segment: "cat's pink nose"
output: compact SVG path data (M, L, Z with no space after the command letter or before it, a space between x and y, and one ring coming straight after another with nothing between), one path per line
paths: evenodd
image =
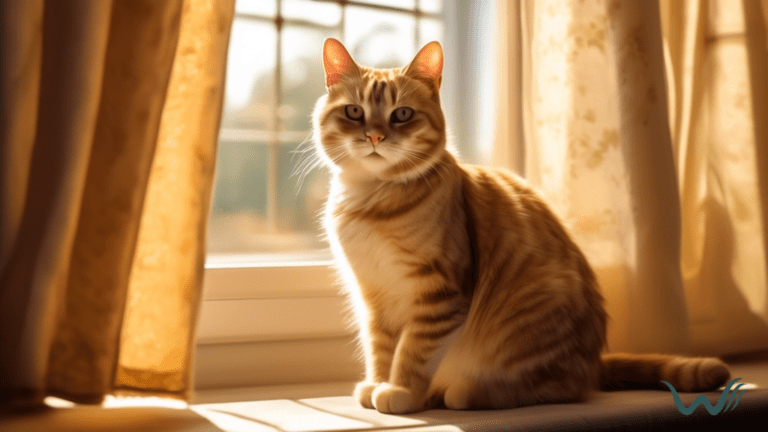
M385 136L383 135L376 134L368 135L366 133L366 135L370 140L373 145L375 145L379 142L384 140Z

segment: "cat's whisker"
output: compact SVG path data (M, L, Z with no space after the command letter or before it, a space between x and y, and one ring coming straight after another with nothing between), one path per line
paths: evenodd
M336 152L335 156L333 153L327 153L327 155L330 159L332 163L337 164L341 162L348 156L347 152L342 149L340 149Z
M315 154L311 154L311 156L303 161L298 165L297 170L292 173L291 177L297 176L297 180L295 188L295 194L298 195L305 180L309 173L317 167L322 165L322 160Z
M294 158L298 157L298 162L294 165L295 167L290 176L291 177L298 176L297 184L295 189L295 193L298 194L306 176L315 166L315 161L320 159L317 154L317 150L312 141L312 134L309 134L295 149L291 151L291 163L293 163ZM302 148L303 145L307 148Z

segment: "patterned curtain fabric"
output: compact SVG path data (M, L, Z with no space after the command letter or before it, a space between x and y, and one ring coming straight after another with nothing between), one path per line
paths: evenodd
M205 238L222 101L227 48L235 1L203 0L170 0L56 1L2 2L2 35L0 55L3 59L0 172L0 389L2 399L36 401L49 394L84 403L99 403L105 395L123 391L187 398L192 390L191 365L205 251Z
M500 62L499 76L504 78L497 121L497 144L500 163L517 170L539 187L565 222L597 271L610 315L609 348L614 351L653 351L728 354L768 348L768 132L768 46L766 42L767 0L639 1L591 0L523 0L497 3L507 22L498 21L498 40L507 56Z

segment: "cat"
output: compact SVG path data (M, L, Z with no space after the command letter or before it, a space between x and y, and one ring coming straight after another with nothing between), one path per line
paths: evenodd
M581 401L596 389L663 388L660 381L665 379L681 391L707 391L723 385L731 375L724 363L717 358L687 358L669 355L603 354L607 319L595 275L587 260L542 198L520 178L508 171L460 163L447 141L446 124L440 103L443 57L441 45L433 41L422 48L407 67L382 70L357 65L339 40L327 39L322 50L327 92L318 100L313 113L313 135L317 151L333 175L323 222L337 266L351 300L365 358L365 379L356 386L353 397L364 407L392 414L412 413L438 407L453 409L501 409L541 403Z

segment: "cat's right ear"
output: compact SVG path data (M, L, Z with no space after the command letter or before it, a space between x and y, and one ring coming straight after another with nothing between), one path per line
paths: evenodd
M330 38L325 40L323 51L323 60L326 82L326 87L330 87L334 84L340 82L343 76L348 76L356 71L357 67L350 55L343 45L336 39Z

